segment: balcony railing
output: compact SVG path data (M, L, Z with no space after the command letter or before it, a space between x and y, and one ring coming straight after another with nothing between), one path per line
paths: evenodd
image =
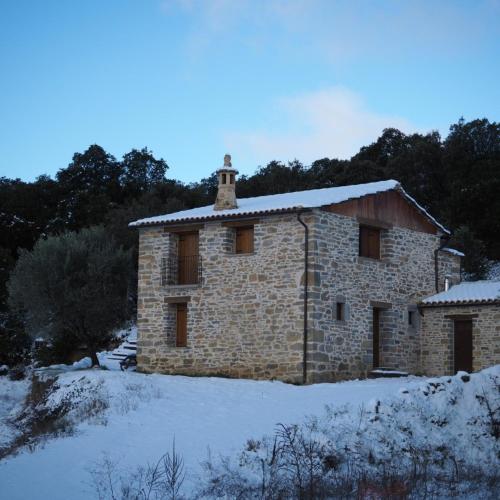
M202 261L200 255L192 255L194 256L172 257L164 258L162 262L162 273L161 280L163 286L172 285L185 285L201 283L202 275Z

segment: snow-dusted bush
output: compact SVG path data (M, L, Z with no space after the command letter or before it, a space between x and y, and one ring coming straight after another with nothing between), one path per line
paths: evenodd
M155 463L139 468L135 471L120 471L118 465L107 457L90 470L91 483L98 499L101 500L181 500L185 498L181 492L185 477L185 470L183 457L176 451L174 440L172 447L172 451L165 454Z
M473 494L495 498L500 488L500 366L472 375L461 373L456 376L429 380L416 389L402 389L397 397L373 401L359 412L354 420L351 408L330 409L322 419L313 418L303 425L279 426L274 436L268 436L260 440L250 440L237 461L226 458L217 461L209 460L205 466L207 480L199 492L202 498L276 499L281 498L311 499L316 498L382 498L400 495L412 498L447 498L451 496L468 497Z

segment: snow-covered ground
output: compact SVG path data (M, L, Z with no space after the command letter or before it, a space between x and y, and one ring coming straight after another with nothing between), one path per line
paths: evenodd
M498 466L499 444L491 436L479 400L483 394L491 398L490 403L499 406L498 382L500 378L500 365L470 376L465 374L437 379L410 377L402 379L380 379L305 386L295 386L277 382L157 375L94 369L62 371L44 406L47 410L70 402L67 417L76 426L73 433L48 440L31 452L25 449L0 461L0 499L83 499L95 497L90 471L102 466L105 459L116 464L121 475L137 471L138 467L155 462L166 452L171 451L174 438L176 448L183 456L187 473L185 487L188 492L198 484L202 473L201 463L207 459L209 450L213 459L223 456L238 457L249 437L259 439L274 432L278 423L289 424L304 422L309 415L324 418L326 414L338 413L342 428L361 426L373 442L386 443L393 440L402 446L409 439L414 444L450 443L462 454L470 455L472 461L490 469ZM27 382L13 382L1 377L0 394L13 396L0 399L0 420L17 409L28 388ZM346 432L335 437L338 442L349 442L356 433ZM391 453L390 449L378 444L378 453ZM359 419L361 406L365 415L362 426Z
M0 376L0 448L12 439L15 434L15 430L10 423L10 419L16 415L20 410L29 388L29 380L15 381L9 380L7 376ZM0 497L2 496L1 489L0 490Z
M382 397L397 393L400 387L419 385L422 379L417 378L356 381L333 384L321 384L302 387L276 382L156 375L146 375L130 372L85 370L64 373L59 376L59 399L77 385L86 386L94 397L109 400L109 407L104 414L105 421L99 419L78 424L76 435L52 439L32 453L25 451L0 461L0 498L17 499L67 499L69 490L73 499L93 498L89 470L106 457L117 462L122 469L133 468L154 461L171 448L175 437L176 447L183 455L188 473L186 486L195 483L209 449L213 455L238 453L248 438L273 432L277 423L300 423L307 415L322 414L326 405L338 406L350 403L355 409L376 397Z

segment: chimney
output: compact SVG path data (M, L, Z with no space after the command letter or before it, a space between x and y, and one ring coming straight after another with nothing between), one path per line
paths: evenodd
M235 178L238 173L238 171L232 167L230 154L226 154L224 157L224 166L217 170L218 180L218 191L214 207L214 210L220 210L233 209L237 208L237 204L235 192Z
M444 291L448 291L450 289L451 285L451 280L449 276L447 276L445 277L444 286Z

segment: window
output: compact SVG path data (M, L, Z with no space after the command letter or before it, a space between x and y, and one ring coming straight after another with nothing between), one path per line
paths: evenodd
M415 326L415 312L413 311L408 311L408 325L411 327Z
M415 306L411 306L408 310L407 314L408 328L413 329L417 329L419 326L419 316L417 308Z
M222 175L222 184L226 184L226 175L224 172Z
M235 253L239 254L244 253L252 253L254 250L254 226L242 226L235 228Z
M186 232L184 233L179 233L178 239L177 260L177 284L181 285L192 284L196 284L200 282L200 270L199 245L199 232Z
M380 229L372 227L366 226L359 226L359 256L366 257L374 259L380 259Z
M339 321L345 321L345 304L341 302L336 302L336 320Z
M234 174L230 174L230 184L234 184L235 182L235 178Z
M187 347L187 303L177 303L176 326L176 347Z

